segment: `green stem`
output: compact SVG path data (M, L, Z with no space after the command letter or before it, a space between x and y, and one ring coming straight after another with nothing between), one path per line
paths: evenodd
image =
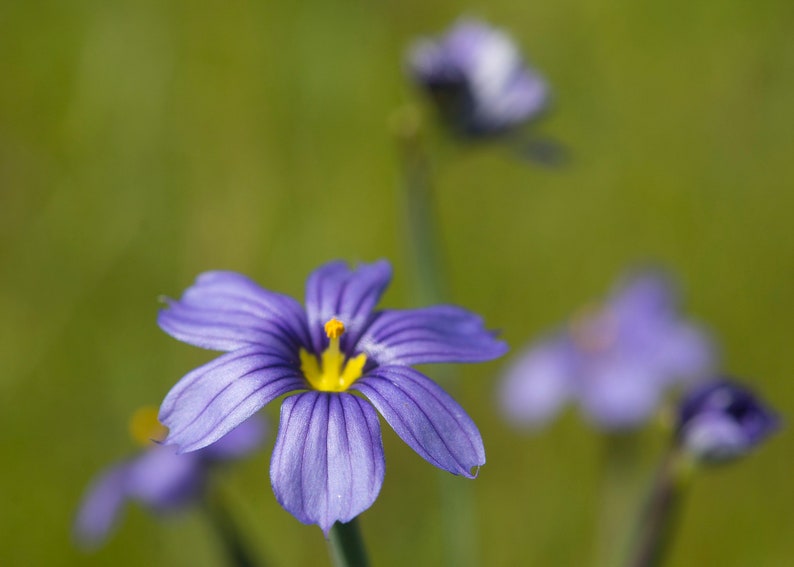
M338 522L333 525L330 531L328 539L329 551L334 567L366 567L369 565L363 541L356 518L347 523L342 523Z
M453 475L445 471L437 471L441 501L442 525L442 535L444 546L444 564L450 567L473 567L478 565L479 550L476 518L474 513L475 505L471 486L467 480Z
M631 529L627 520L633 512L636 500L641 494L639 479L641 478L639 452L641 441L636 432L605 434L602 462L601 498L598 518L595 563L598 567L614 567L619 564L625 556L627 545L627 533Z
M405 202L407 237L410 243L410 253L414 262L416 299L420 305L431 305L445 302L447 286L444 274L431 172L432 168L423 144L421 117L415 108L405 108L395 118L395 132L399 145L401 161L402 185ZM472 567L478 564L478 538L474 496L470 484L444 471L440 471L438 479L442 522L442 536L445 564L451 567ZM453 368L446 366L437 366L433 373L433 379L448 389L454 389L456 380Z
M656 567L662 564L670 547L682 500L690 477L691 467L688 461L676 448L672 448L665 457L661 465L654 485L639 522L634 548L627 564L630 567Z
M211 499L204 500L203 509L225 552L229 565L233 567L254 567L264 564L255 560L254 556L250 551L243 540L230 514L219 496Z
M431 165L423 146L421 131L421 120L416 111L408 107L396 117L395 129L401 155L402 181L405 204L407 230L411 255L415 263L415 276L417 299L421 306L443 302L445 287L436 220L436 208L431 180Z

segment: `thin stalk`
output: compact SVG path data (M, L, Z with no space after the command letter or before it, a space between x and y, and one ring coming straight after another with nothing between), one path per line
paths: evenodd
M231 515L219 497L205 499L202 507L218 539L224 550L228 563L232 567L254 567L265 565L261 561L257 561L252 553L245 543Z
M628 542L627 534L630 533L630 518L634 511L637 499L641 493L639 482L640 475L640 440L636 432L605 434L602 462L602 474L595 558L595 564L599 567L615 567L621 563L627 552Z
M447 286L444 272L432 179L432 164L424 148L421 117L414 108L406 108L395 116L394 130L399 146L401 163L402 191L405 200L406 232L410 247L410 255L414 264L416 301L421 305L430 305L447 302ZM439 471L438 481L442 522L442 540L444 551L445 564L451 567L473 567L477 565L479 552L474 497L471 485L445 471ZM454 370L447 366L436 366L432 375L433 379L448 389L454 390L456 381Z
M410 254L414 262L416 298L420 305L429 305L443 301L446 288L436 220L436 207L431 179L431 164L423 145L420 116L414 110L409 108L397 115L395 122L395 133L398 141L401 161L402 186L405 202L406 230L410 248Z
M626 565L630 567L656 567L662 565L671 544L681 505L690 478L691 465L678 449L673 447L664 458L651 493L640 518L632 552Z
M329 552L331 556L332 562L335 567L366 567L369 565L363 540L357 522L357 518L355 518L347 523L342 523L338 522L333 525L330 531L328 539Z
M442 535L444 547L444 564L450 567L473 567L479 565L479 549L476 517L474 513L476 508L470 483L445 471L437 471L441 501L442 527Z

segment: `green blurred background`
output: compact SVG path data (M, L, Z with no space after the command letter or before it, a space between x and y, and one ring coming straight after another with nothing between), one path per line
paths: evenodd
M411 38L444 30L460 13L476 14L509 29L556 91L555 112L539 129L571 147L572 165L559 172L518 162L502 147L444 153L435 175L445 258L454 301L482 313L516 347L563 320L579 306L603 294L624 268L638 261L659 260L681 277L690 312L711 328L722 345L724 367L752 382L787 417L794 408L791 356L794 314L794 192L794 4L790 0L494 2L464 5L449 1L255 2L45 1L0 4L0 449L0 562L4 565L218 565L222 556L202 516L190 512L160 524L133 506L108 544L90 556L74 550L70 538L72 515L89 480L100 468L135 451L126 433L128 415L141 404L157 403L181 375L215 355L174 341L155 326L159 295L178 296L200 271L219 268L243 271L267 287L301 297L305 276L326 259L392 260L396 276L384 304L411 306L412 265L405 242L396 147L388 128L393 111L417 98L403 76L403 52ZM489 461L475 482L482 565L587 565L594 547L603 440L570 411L541 434L525 435L503 426L492 401L502 361L465 368L458 396L483 431ZM698 477L685 507L670 565L789 566L794 560L794 442L786 429L753 457ZM436 473L384 426L388 474L379 499L360 519L375 565L438 565L441 555ZM315 565L328 561L320 529L302 526L276 504L267 478L272 435L265 450L224 475L234 511L245 525L246 536L273 565ZM662 439L649 431L646 471L649 475Z

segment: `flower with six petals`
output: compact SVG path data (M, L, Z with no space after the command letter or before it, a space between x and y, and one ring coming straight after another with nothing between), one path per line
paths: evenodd
M302 523L319 525L326 535L335 521L348 522L372 505L382 485L385 465L377 410L401 438L429 463L455 474L473 478L473 470L486 462L479 430L462 408L440 387L410 365L428 363L485 361L503 355L507 348L473 313L451 305L408 310L373 310L391 278L391 267L385 260L350 269L342 262L332 262L317 269L307 280L305 310L295 299L263 289L243 275L229 272L210 272L200 275L193 286L159 314L158 324L171 336L195 346L228 352L188 374L165 396L159 419L171 429L165 443L177 445L182 452L205 448L275 398L290 393L282 402L278 436L272 455L270 472L272 486L279 503Z

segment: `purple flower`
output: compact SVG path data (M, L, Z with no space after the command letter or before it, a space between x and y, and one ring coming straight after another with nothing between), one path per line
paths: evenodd
M209 471L218 464L246 456L261 445L265 432L264 422L256 417L242 423L212 445L190 454L178 455L174 447L156 444L156 439L165 437L165 428L156 423L156 408L145 408L136 414L132 424L133 436L148 448L135 457L112 466L101 473L90 486L79 509L75 529L75 537L82 546L91 547L98 545L107 537L120 515L124 503L128 500L135 500L156 513L166 513L183 508L196 501L204 492Z
M703 384L688 394L680 405L676 434L679 445L701 462L716 463L729 461L746 454L759 444L768 436L779 428L780 422L778 416L749 390L743 386L727 379L718 379Z
M382 484L385 466L378 418L373 405L406 443L431 464L457 475L473 477L472 469L485 463L483 444L478 429L462 408L434 382L408 365L445 362L477 362L495 358L505 353L507 347L483 327L480 317L458 307L440 306L410 310L373 310L392 277L389 262L381 261L351 270L341 261L322 266L308 278L305 310L291 297L262 289L246 277L231 272L210 272L200 275L194 285L159 314L159 326L184 343L229 352L186 375L165 397L159 418L171 429L166 443L178 445L181 452L203 448L280 395L302 391L282 401L279 431L271 461L271 482L278 502L302 523L319 525L326 534L335 521L348 522L373 504ZM366 396L370 404L352 392Z
M704 332L679 316L674 293L667 279L660 274L647 272L635 276L622 284L600 308L586 312L573 320L567 328L533 345L516 359L508 369L500 391L501 405L508 418L519 424L538 426L547 423L567 401L577 400L589 420L599 428L610 430L636 427L650 417L657 407L665 389L678 382L694 380L709 373L713 360L712 346Z
M546 108L549 97L546 82L526 65L512 39L503 32L476 20L462 20L456 24L446 36L437 41L425 39L417 41L411 48L408 55L409 72L417 83L428 93L446 124L452 131L465 137L483 137L504 133L534 118Z

